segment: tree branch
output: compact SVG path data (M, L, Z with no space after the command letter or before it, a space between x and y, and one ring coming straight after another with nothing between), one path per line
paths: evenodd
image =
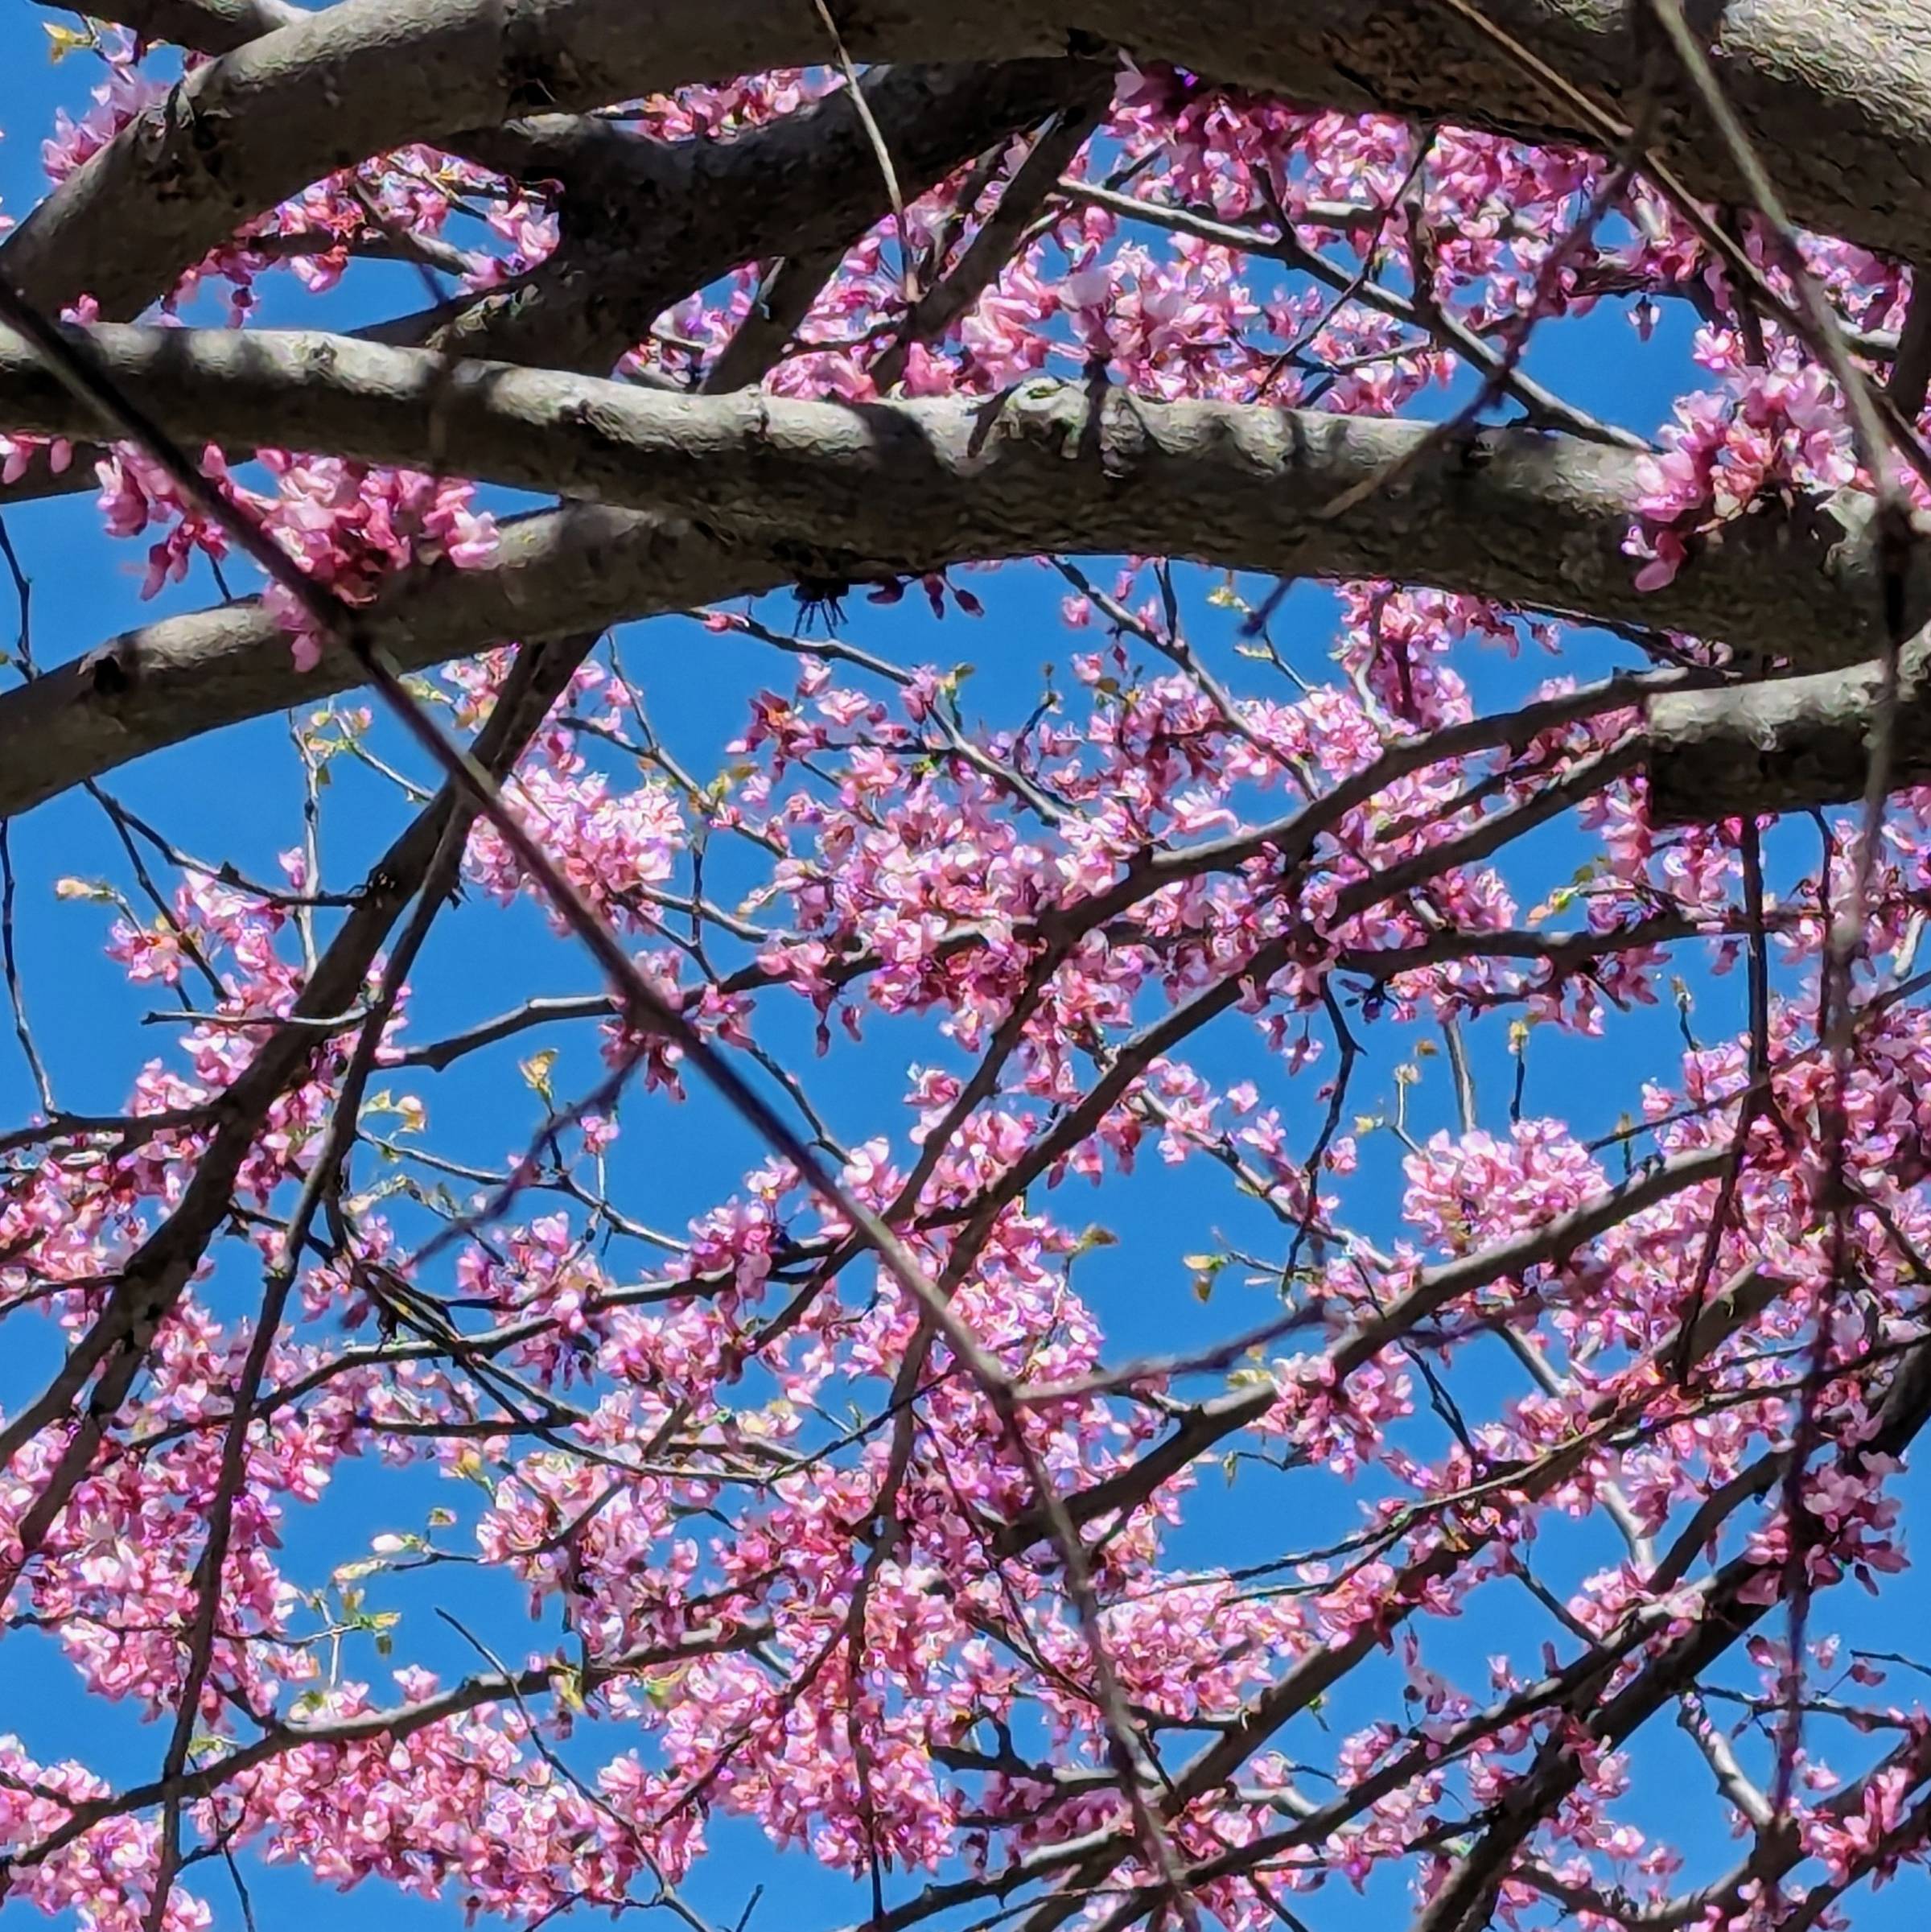
M1428 425L1234 405L1164 403L1039 381L997 398L867 404L653 393L624 385L442 358L323 336L105 328L92 335L115 380L176 435L245 449L262 441L420 466L434 438L447 466L494 482L677 513L686 523L580 505L512 524L495 563L469 572L434 571L399 581L378 608L409 630L385 641L414 668L481 648L496 636L556 635L766 591L801 575L892 578L966 562L1060 553L1162 554L1269 574L1393 579L1732 641L1746 657L1778 653L1823 664L1874 653L1879 602L1870 545L1823 512L1744 517L1663 590L1639 594L1621 546L1641 488L1633 455L1534 430L1489 430L1427 451L1395 493L1333 518L1321 513L1337 494L1404 458L1431 436ZM274 659L274 627L244 606L150 627L0 702L0 734L14 755L0 780L0 812L13 813L145 749L356 682L345 660L303 678ZM0 423L55 433L80 428L81 410L22 345L0 338ZM1705 712L1667 711L1659 728L1673 739ZM1907 777L1917 756L1907 720L1899 748Z
M468 1679L426 1699L309 1724L278 1724L265 1735L208 1765L113 1795L80 1802L68 1819L43 1840L11 1855L11 1862L20 1869L38 1865L105 1819L150 1808L170 1798L198 1799L289 1752L315 1746L328 1749L385 1738L399 1742L447 1719L492 1704L547 1695L574 1666L545 1664L513 1673L492 1672ZM768 1625L748 1625L733 1629L720 1625L694 1629L681 1641L655 1645L603 1660L592 1659L571 1687L581 1695L611 1682L675 1662L725 1652L754 1649L772 1634Z
M315 670L295 670L286 630L253 600L163 620L121 636L28 684L0 694L0 814L10 816L129 760L218 728L359 687L364 674L348 653L327 645ZM684 524L585 506L511 523L492 568L464 572L441 566L407 573L376 604L371 615L379 645L403 670L420 670L506 638L558 636L637 617L677 612L786 583L786 567Z
M877 160L848 89L809 108L731 138L654 142L596 117L550 116L451 140L451 150L494 170L561 182L562 244L552 256L515 283L360 332L368 340L602 374L641 340L665 310L747 261L844 253L887 211ZM1089 61L1022 60L998 64L899 67L867 75L862 92L892 152L903 192L916 199L982 150L1058 112L1101 109L1113 89L1112 69Z
M1781 1569L1781 1555L1767 1559L1738 1556L1720 1570L1694 1623L1617 1693L1588 1712L1582 1720L1591 1738L1606 1748L1616 1749L1759 1622L1771 1605L1759 1587L1765 1574ZM1414 1924L1414 1932L1472 1932L1520 1848L1583 1778L1586 1761L1571 1740L1558 1736L1497 1805L1495 1820L1454 1868ZM1931 1345L1921 1343L1904 1357L1879 1407L1875 1431L1838 1458L1842 1467L1857 1470L1869 1456L1895 1456L1910 1444L1931 1416Z
M134 316L240 224L329 173L390 148L547 110L573 110L768 67L808 64L822 57L821 29L812 10L764 0L723 0L700 7L656 0L591 0L505 10L502 0L344 0L341 5L245 43L197 73L42 203L6 245L9 268L31 299L52 311L90 291L109 318ZM849 21L842 30L854 60L1009 60L1120 46L1141 62L1168 60L1221 81L1352 112L1373 110L1488 127L1538 143L1587 142L1526 76L1462 21L1410 0L1203 0L1184 8L1159 0L903 1ZM1752 142L1775 161L1776 185L1800 223L1914 259L1931 254L1931 54L1917 31L1917 0L1873 0L1822 9L1806 0L1762 0L1723 21L1718 41L1731 93ZM1487 14L1561 72L1588 78L1613 110L1632 84L1630 0L1493 0ZM1661 150L1704 200L1734 203L1743 197L1726 155L1688 130Z
M49 1425L78 1412L76 1427L46 1483L18 1526L23 1563L31 1558L84 1475L169 1314L229 1212L236 1178L273 1103L302 1075L321 1041L308 1021L341 1012L358 996L373 959L396 919L421 885L450 826L467 808L461 794L447 785L382 855L362 895L303 986L287 1021L274 1026L245 1069L215 1102L216 1130L175 1207L121 1267L106 1303L38 1398L23 1405L0 1431L0 1466ZM476 754L487 764L506 770L543 719L595 639L584 638L574 649L558 645L544 651L532 677L513 683L511 700L497 706L476 739Z
M1871 661L1834 671L1718 690L1670 694L1649 702L1649 814L1658 824L1701 822L1857 800L1863 795L1869 768L1871 734L1880 713L1885 680L1882 663ZM1931 782L1931 648L1921 641L1907 651L1900 668L1890 742L1891 781L1897 789Z
M1743 517L1664 590L1640 593L1622 545L1641 492L1639 455L1534 430L1489 428L1449 440L1427 424L1239 404L1157 401L1040 378L995 397L854 404L761 396L693 397L311 334L107 327L87 332L119 390L183 441L213 440L234 455L263 443L453 472L512 487L676 515L813 552L816 574L860 578L1043 553L1152 554L1267 573L1395 579L1731 641L1745 657L1779 653L1812 666L1856 661L1877 648L1875 575L1867 545L1825 511ZM0 426L51 435L85 433L89 413L17 339L0 333ZM1414 464L1398 485L1336 516L1332 501L1402 461Z

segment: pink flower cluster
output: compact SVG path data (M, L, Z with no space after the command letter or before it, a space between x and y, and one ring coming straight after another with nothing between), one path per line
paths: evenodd
M1662 430L1663 455L1643 459L1642 525L1632 532L1624 548L1644 562L1636 579L1638 589L1654 590L1674 580L1697 540L1711 541L1725 525L1772 500L1827 495L1857 480L1859 468L1842 397L1831 376L1792 347L1769 369L1740 369L1724 390L1698 393L1678 400L1673 422Z
M475 485L463 480L372 466L333 457L299 457L271 448L256 452L274 487L272 495L249 490L233 476L221 452L211 444L203 455L203 472L232 503L246 509L312 583L351 606L368 603L389 577L406 566L445 561L457 569L478 567L495 554L497 530L492 516L474 507ZM229 538L218 522L183 501L172 478L148 456L121 447L100 460L101 505L111 536L136 536L159 525L163 533L150 545L142 595L151 598L168 581L183 581L197 551L218 561L229 553ZM289 587L276 582L267 588L267 603L290 630L298 669L313 669L323 644L311 614Z

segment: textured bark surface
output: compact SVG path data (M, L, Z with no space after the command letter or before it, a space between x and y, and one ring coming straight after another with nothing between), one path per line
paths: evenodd
M390 344L429 344L458 352L592 373L606 373L665 310L748 260L782 255L787 275L800 263L823 258L830 272L857 239L891 210L875 154L848 99L841 93L812 109L732 139L656 142L620 134L595 117L548 116L462 138L458 145L483 164L535 178L563 176L571 183L559 249L536 271L502 288L357 330L358 338ZM1113 84L1113 70L1093 62L1027 61L877 69L864 79L868 103L907 193L921 193L975 154L1051 117L1102 107ZM58 476L38 456L18 482L0 485L0 505L93 488L95 450L86 448ZM730 366L747 368L779 353L801 314L774 334L747 326L726 352Z
M315 179L387 148L540 112L573 109L767 67L823 60L829 50L813 8L764 0L345 0L324 13L248 43L204 69L35 209L6 246L9 268L29 295L52 307L90 290L109 318L130 318L237 225ZM839 10L844 39L859 60L1012 60L1118 48L1311 104L1460 121L1542 141L1600 139L1498 51L1446 10L1413 0L1201 0L1182 8L1151 0L868 0ZM1931 250L1931 19L1917 0L1756 0L1728 10L1715 41L1722 76L1796 217L1819 229L1911 256ZM1632 0L1488 0L1487 16L1613 109L1632 83ZM1663 150L1699 192L1727 201L1740 189L1718 146L1687 112Z
M1745 517L1661 591L1637 592L1623 545L1640 489L1637 455L1574 438L1513 429L1443 438L1423 424L1251 405L1159 402L1041 378L984 404L957 399L853 404L764 396L685 397L602 380L443 358L319 334L102 327L89 335L117 384L178 438L242 450L262 443L396 463L419 462L426 440L455 472L506 485L699 520L823 574L860 578L1054 550L1101 554L1139 550L1276 575L1393 579L1723 640L1812 666L1855 661L1881 646L1867 551L1826 516ZM89 414L14 339L0 335L0 426L54 434L84 433ZM1339 516L1330 510L1340 494L1410 461L1412 467Z
M1675 694L1653 700L1647 710L1651 746L1648 764L1651 811L1661 823L1688 822L1847 801L1864 792L1883 679L1879 665L1867 663L1838 671L1710 692ZM1921 643L1906 656L1888 735L1892 780L1898 786L1931 783L1931 654Z
M1746 518L1659 592L1638 593L1622 546L1639 486L1635 456L1579 439L1521 430L1439 439L1423 425L1251 406L1158 403L1042 379L988 405L950 400L851 406L763 396L684 397L499 364L466 363L319 334L107 327L84 332L121 388L176 436L244 451L261 442L397 463L419 461L426 432L455 470L508 485L598 501L514 524L501 557L480 571L430 573L434 591L399 591L393 649L414 666L473 651L504 635L552 636L769 590L798 575L878 578L1049 550L1103 555L1142 548L1241 571L1337 578L1388 578L1721 639L1814 665L1848 664L1881 648L1870 552L1826 517ZM0 813L16 812L138 752L356 682L346 663L303 679L272 622L252 610L169 620L108 649L108 657L0 698L0 740L19 748L0 771ZM0 333L0 427L64 435L84 431L89 414L17 340ZM1807 766L1802 800L1858 793L1862 764L1842 757ZM1407 473L1339 517L1327 513L1338 495L1422 451Z
M391 344L423 343L456 353L604 374L645 335L664 310L747 261L846 252L888 210L876 155L849 95L842 91L814 108L732 139L653 143L589 117L548 117L455 143L466 156L503 171L563 183L559 249L535 271L503 289L365 331L369 339ZM916 199L978 153L1066 109L1102 106L1113 89L1114 70L1098 63L1028 60L1006 64L890 68L867 76L865 93L905 196Z
M0 817L10 817L103 772L204 733L357 687L363 681L359 666L344 653L331 649L312 673L297 672L282 627L253 601L159 621L109 641L85 655L0 697ZM755 566L713 537L625 512L582 509L508 525L496 566L488 571L424 571L398 580L373 610L374 638L403 669L419 669L508 637L536 639L679 610L747 588L775 588L788 574L772 562L759 581ZM561 620L570 609L581 613L580 627Z
M1752 515L1731 526L1661 593L1638 595L1621 546L1638 492L1632 456L1568 435L1491 430L1427 451L1402 482L1337 518L1327 506L1417 448L1419 426L1258 409L1155 406L1043 385L987 413L956 404L865 407L669 398L473 365L447 379L426 358L251 334L245 339L104 337L117 371L180 434L422 463L431 423L445 462L478 476L618 505L526 520L493 568L450 579L427 610L405 584L389 600L414 627L394 647L417 665L480 648L506 633L548 636L771 587L798 575L878 575L1044 551L1157 553L1273 573L1399 579L1575 616L1726 640L1744 659L1836 668L1880 649L1869 548L1826 509ZM109 315L135 315L236 225L330 171L409 140L439 137L488 163L564 180L564 245L519 286L367 332L567 370L607 369L657 313L743 261L784 256L797 282L887 212L875 153L843 100L736 139L653 146L569 111L828 52L815 10L768 0L350 0L311 15L278 0L120 0L113 18L222 55L48 197L0 249L6 272L44 306L93 292ZM926 63L872 73L867 89L910 192L1003 138L1103 93L1115 48L1314 105L1460 121L1538 141L1601 140L1600 130L1443 5L1208 0L1182 10L1143 0L881 0L839 7L839 29L856 59ZM1931 13L1912 0L1758 0L1724 9L1714 47L1723 82L1797 218L1875 246L1931 257ZM17 809L138 752L351 682L339 665L302 680L260 614L229 611L152 627L35 688L0 698L0 812ZM1862 789L1871 674L1691 701L1657 718L1658 809L1678 816L1855 796ZM1637 72L1632 0L1491 0L1485 17L1616 114ZM0 426L86 433L93 425L16 352L0 353ZM1665 102L1660 146L1693 187L1720 201L1739 193L1719 143L1681 101ZM1901 775L1919 772L1914 687L1896 744ZM31 472L10 496L73 487Z

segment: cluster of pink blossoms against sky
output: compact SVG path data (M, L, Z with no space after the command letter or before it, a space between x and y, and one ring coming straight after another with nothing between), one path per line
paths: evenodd
M73 877L108 948L179 1036L128 1062L129 1123L0 1135L0 1314L81 1347L142 1246L221 1178L220 1235L196 1246L124 1406L106 1430L8 1386L0 1468L6 1642L46 1644L96 1699L158 1720L193 1704L180 1813L122 1800L86 1750L0 1736L0 1852L10 1895L103 1932L214 1923L217 1863L173 1865L164 1834L518 1921L658 1897L698 1876L717 1821L869 1882L887 1902L880 1932L1031 1882L1085 1881L1062 1907L1097 1926L1143 1889L1186 1873L1190 1897L1228 1927L1322 1923L1327 1895L1396 1875L1425 1902L1494 1815L1532 1789L1539 1823L1509 1856L1495 1909L1505 1923L1842 1925L1851 1889L1886 1877L1925 1844L1931 1724L1910 1673L1838 1627L1838 1584L1901 1572L1900 1457L1884 1445L1886 1375L1923 1332L1931 1025L1908 979L1927 904L1931 792L1899 793L1862 884L1855 1038L1842 1060L1815 1039L1830 896L1853 869L1855 818L1659 830L1619 761L1635 701L1601 635L1466 596L1370 583L1336 586L1331 631L1311 653L1266 587L1159 565L1020 566L900 587L913 655L975 650L1031 584L1057 661L1042 678L908 661L874 647L898 589L850 592L861 649L837 612L731 605L685 631L719 648L773 648L734 735L692 765L653 722L665 682L694 660L648 634L576 669L506 789L515 809L661 993L803 1123L867 1209L887 1220L1004 1379L1009 1411L793 1168L747 1140L725 1198L686 1201L661 1228L631 1197L651 1140L709 1105L684 1056L599 997L557 921L551 982L427 1014L373 954L346 1004L379 1013L381 1051L351 1099L361 1145L329 1194L278 1329L258 1345L259 1284L339 1106L357 1025L318 1036L237 1143L232 1097L350 922L293 823L278 878L140 849L151 870ZM1365 416L1438 413L1464 365L1427 318L1444 311L1493 352L1614 305L1633 359L1663 316L1690 311L1699 388L1678 402L1645 468L1628 569L1646 588L1764 501L1868 487L1831 377L1774 322L1735 327L1721 266L1639 179L1580 242L1566 239L1608 163L1447 126L1298 111L1163 72L1124 72L1108 119L1018 249L953 327L900 346L904 249L954 259L1027 142L885 216L826 282L775 393L990 397L1041 371L1137 393ZM516 281L558 244L556 211L508 179L426 146L317 183L242 229L183 279L166 313L249 327L261 298L354 287L373 238L430 245L471 292ZM500 514L459 479L271 447L204 470L311 575L352 605L418 565L488 571ZM97 461L106 536L134 545L144 596L244 566L149 453L118 445ZM1693 1848L1641 1802L1645 1745L1604 1740L1575 1715L1638 1699L1719 1616L1754 1627L1700 1687L1661 1691L1714 1824ZM842 83L789 72L633 104L639 139L710 140L797 112ZM620 365L681 387L699 377L754 311L756 266L691 295ZM311 777L351 772L397 814L420 805L360 699L298 715L298 755ZM44 150L59 183L165 93L167 81L105 31L95 105ZM1861 250L1807 243L1827 298L1865 336L1901 325L1908 276ZM463 864L471 923L514 918L542 895L498 830L471 831ZM500 1146L441 1152L438 1082L451 1068L500 1074ZM467 732L513 674L506 647L422 681L439 715ZM1708 1851L1771 1797L1790 1812L1776 1853L1712 1884ZM347 1533L321 1506L354 1465L393 1482L391 1513ZM426 1606L453 1577L498 1587L459 1642ZM95 458L0 438L8 483ZM1170 1250L1128 1204L1143 1183L1186 1215ZM1085 1575L1041 1506L1043 1473L1081 1534ZM224 1427L244 1374L259 1375L240 1460ZM1128 1725L1158 1834L1116 1773ZM1167 1333L1175 1358L1138 1363L1111 1336ZM205 1559L217 1502L229 1524L210 1621ZM273 591L300 664L320 642ZM1793 1682L1810 1706L1800 1739L1782 1728Z

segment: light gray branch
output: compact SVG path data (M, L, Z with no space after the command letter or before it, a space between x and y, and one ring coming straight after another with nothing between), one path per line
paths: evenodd
M1640 490L1636 455L1557 434L1497 428L1438 443L1427 424L1248 405L1158 402L1042 378L994 398L868 402L671 394L598 379L443 358L320 334L104 327L89 332L113 380L175 436L241 451L266 444L450 471L501 484L675 515L788 552L817 574L862 578L1055 551L1160 554L1266 573L1394 579L1730 641L1746 653L1783 654L1813 666L1856 661L1880 648L1867 548L1823 512L1744 517L1661 591L1639 593L1622 546ZM0 334L0 429L84 435L88 414L16 340ZM1419 451L1419 461L1392 487L1336 517L1336 496Z
M1842 669L1726 690L1673 694L1652 701L1646 714L1651 748L1649 767L1650 813L1661 823L1702 822L1852 801L1863 796L1882 680L1881 665L1873 661ZM1931 783L1931 653L1921 641L1904 657L1892 733L1892 773L1898 789Z
M283 628L252 600L156 622L115 638L28 685L0 694L0 817L10 817L105 771L210 731L360 686L363 673L346 654L331 649L311 673L295 670ZM565 635L574 628L563 616L574 609L588 630L781 585L788 573L769 558L740 551L687 526L588 506L525 519L507 528L498 560L488 570L456 572L444 566L413 572L397 582L377 606L377 638L403 669L422 669L503 640Z
M420 572L391 592L392 649L415 666L471 652L500 637L554 636L768 590L802 575L863 579L1056 552L1168 554L1257 572L1402 581L1731 640L1744 652L1852 663L1880 648L1867 552L1829 518L1747 517L1661 591L1638 594L1621 546L1639 485L1630 454L1536 430L1491 430L1431 450L1397 485L1338 517L1324 513L1338 494L1416 448L1426 426L1246 406L1157 402L1043 380L985 404L954 399L854 405L761 396L670 396L611 381L441 358L327 336L104 327L88 332L117 382L178 436L246 450L261 442L423 467L434 450L453 472L525 488L602 500L512 525L498 561L479 571ZM140 752L356 682L346 663L299 678L271 624L243 608L153 625L0 703L0 812L14 813ZM77 406L20 344L0 338L0 427L61 434L86 427ZM1689 729L1667 711L1657 728L1671 744ZM1830 782L1857 789L1841 761Z
M360 339L407 345L427 342L463 353L604 374L666 309L750 259L802 250L829 275L850 246L890 208L875 152L844 93L736 138L650 142L593 117L543 116L452 142L487 167L564 181L565 235L557 253L533 272L504 287L355 332ZM879 68L864 77L870 108L894 153L908 192L922 193L975 154L1054 113L1101 105L1111 92L1112 69L1093 62L1023 61L1003 64ZM0 486L0 505L92 488L97 450L84 446L59 477L37 456L16 484ZM766 348L755 320L724 352L710 387L739 387L784 347L783 337ZM175 0L172 11L230 23L248 11L247 0ZM117 13L130 23L143 10L125 0ZM801 291L808 303L825 277Z

